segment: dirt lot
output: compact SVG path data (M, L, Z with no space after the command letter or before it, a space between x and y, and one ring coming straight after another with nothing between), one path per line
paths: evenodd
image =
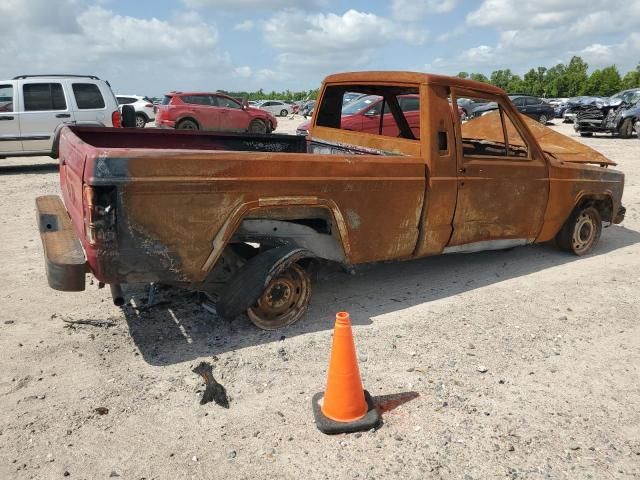
M549 246L522 247L508 251L446 256L405 263L366 266L353 275L327 272L316 284L311 310L300 324L276 333L260 332L242 317L228 323L201 309L194 294L168 289L157 291L154 308L113 307L108 290L90 284L86 293L58 293L47 288L34 212L34 196L59 192L55 164L44 158L0 160L0 299L0 478L132 479L241 478L452 478L465 480L499 478L640 479L640 215L640 141L600 137L583 140L617 162L628 178L623 201L629 211L623 225L605 229L596 252L585 258L572 257ZM377 431L345 436L324 436L314 426L309 399L324 386L334 314L343 308L351 312L364 384L379 401L415 391L419 396L384 413L384 425ZM215 404L199 405L203 383L191 370L202 360L212 362L216 379L225 386L230 400L229 410ZM125 291L135 306L143 306L147 292L143 287ZM280 119L280 131L293 131L300 120ZM91 320L99 325L74 325L64 321ZM571 126L557 125L559 130L572 136Z

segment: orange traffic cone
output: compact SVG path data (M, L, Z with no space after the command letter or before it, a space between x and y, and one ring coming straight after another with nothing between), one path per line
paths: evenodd
M345 433L367 430L376 427L380 421L380 416L369 393L363 389L356 354L349 313L340 311L336 316L333 342L328 373L326 392L315 394L312 401L316 425L321 431L328 434Z

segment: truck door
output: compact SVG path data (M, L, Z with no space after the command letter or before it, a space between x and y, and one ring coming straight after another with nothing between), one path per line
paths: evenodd
M526 131L514 110L506 106L502 99L486 94L472 93L454 90L454 97L475 101L482 99L497 102L499 108L484 115L462 122L458 116L456 124L457 138L458 194L453 226L453 233L447 250L460 251L470 251L500 248L533 242L541 229L548 196L548 175L546 161L528 138Z
M0 83L0 154L11 152L18 152L22 151L22 144L20 138L20 118L18 113L19 109L16 103L17 98L15 90L15 82Z
M58 82L25 81L22 85L22 103L23 111L20 118L21 134L23 150L37 152L51 150L53 133L58 124L65 122L70 122L74 120L70 99L66 97L62 84Z

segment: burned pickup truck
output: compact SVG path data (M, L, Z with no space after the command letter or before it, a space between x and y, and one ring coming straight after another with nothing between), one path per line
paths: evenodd
M581 136L591 136L595 133L609 133L617 135L621 138L632 138L634 130L640 136L638 129L640 118L640 89L629 89L605 99L595 98L591 101L573 107L572 111L575 115L574 128Z
M500 249L555 240L561 249L583 256L598 243L603 223L621 223L624 174L608 167L615 164L598 152L519 114L502 90L486 84L455 78L411 72L363 72L332 75L324 80L308 136L227 134L207 132L91 128L78 126L62 128L57 142L62 196L38 197L37 212L49 284L54 290L83 291L88 271L113 290L115 300L121 303L121 284L158 282L203 292L215 302L218 315L231 318L245 312L254 324L267 330L289 325L302 317L311 297L311 270L321 261L346 265L412 259L438 254ZM344 95L356 93L383 98L359 126L345 120L342 113ZM496 110L468 121L461 120L457 105L466 101L496 102ZM409 98L416 103L417 118L407 119L400 100Z

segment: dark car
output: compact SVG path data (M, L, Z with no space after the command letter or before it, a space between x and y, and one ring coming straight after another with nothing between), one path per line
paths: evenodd
M573 128L582 136L590 136L594 133L609 133L617 135L621 138L631 138L635 129L637 134L637 125L640 120L640 88L636 88L622 91L608 98L601 99L575 108L576 117Z
M537 97L525 95L509 95L510 99L519 112L536 120L543 124L554 118L555 114L553 106L547 103L543 100ZM494 110L498 107L493 101L484 105L477 107L473 110L473 117L477 117Z

